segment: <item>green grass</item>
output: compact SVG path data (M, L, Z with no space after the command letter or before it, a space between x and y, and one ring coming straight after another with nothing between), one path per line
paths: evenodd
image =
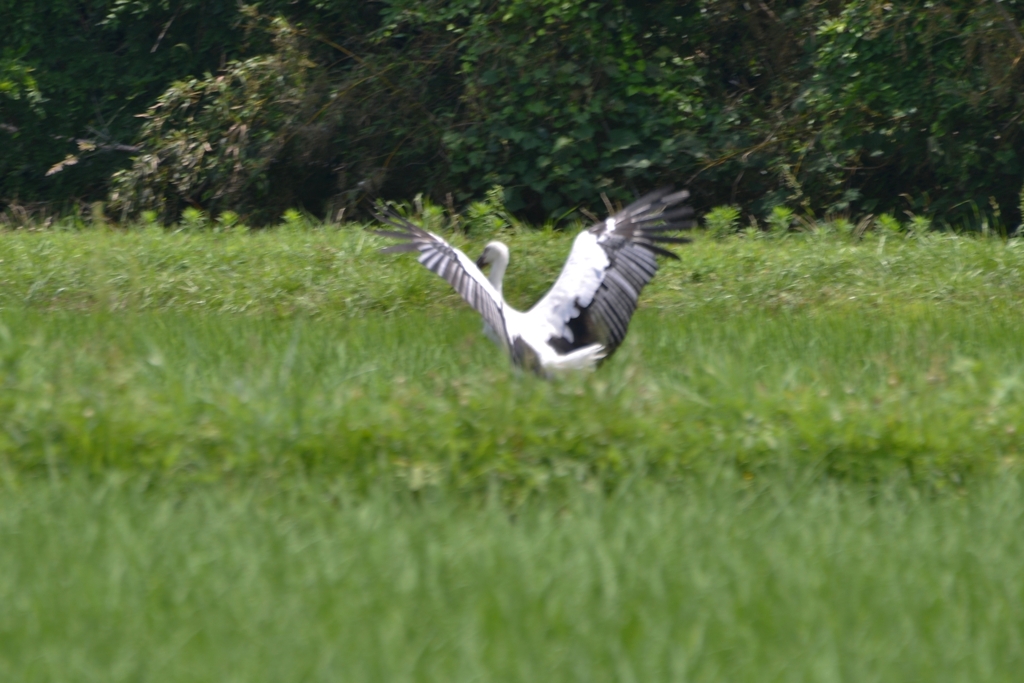
M868 236L863 242L826 234L696 241L647 290L623 348L597 372L550 383L516 373L480 332L480 320L414 259L379 255L380 239L349 227L242 234L74 232L0 233L0 680L35 681L471 681L1009 681L1018 679L1022 663L1021 455L1024 443L1024 245L991 238ZM510 299L525 306L551 283L570 245L564 234L508 233L514 260L508 276ZM453 238L474 254L490 235Z
M511 517L498 506L469 506L442 496L412 501L385 494L351 498L343 485L312 483L253 488L222 486L175 493L115 483L34 483L0 498L0 679L12 681L152 682L368 681L646 681L816 681L1018 681L1024 660L1024 584L1021 573L1024 497L1016 478L973 490L971 496L930 499L891 491L870 497L856 488L772 485L737 494L733 485L696 482L680 491L638 486L612 498L575 493L557 503L537 502Z
M372 311L403 313L417 307L443 314L464 304L447 286L408 255L382 255L376 250L387 243L357 225L309 230L282 229L249 234L168 233L154 228L129 232L0 232L0 308L90 311L191 311L248 315L346 317ZM859 243L836 235L795 234L782 238L712 240L699 234L697 242L678 248L682 261L667 263L644 294L642 308L669 311L706 311L712 315L729 315L754 309L770 311L845 308L899 311L938 307L1024 314L1024 242L940 234L916 238L870 233ZM496 235L511 244L512 260L506 279L508 298L521 308L530 305L552 284L571 246L572 233L506 232ZM479 234L470 239L455 234L453 241L475 257L493 234Z
M700 239L660 273L644 299L624 348L595 375L550 384L517 375L479 332L479 321L445 284L408 258L379 255L381 240L356 227L239 234L138 232L6 233L0 241L0 370L5 391L0 396L0 467L12 472L104 471L111 467L160 478L342 473L368 485L385 475L413 488L438 484L475 492L500 485L515 499L577 480L608 488L637 475L664 481L730 466L749 474L795 467L861 482L895 477L942 488L1018 464L1024 440L1021 394L1024 249L1016 242L938 235L921 238L873 235L859 243L834 235L805 235L782 239ZM526 303L549 285L569 244L565 235L508 233L516 258L509 279L512 299Z
M751 312L716 319L702 312L641 313L624 348L599 372L552 383L517 374L481 334L473 313L379 315L335 320L286 319L171 313L0 312L0 467L11 473L103 472L111 468L160 479L345 474L366 488L383 476L415 489L436 484L477 493L499 484L514 499L580 480L607 488L639 475L666 482L727 467L751 474L794 468L857 481L878 481L893 477L942 488L1017 464L1024 444L1023 320L968 312L893 316L843 310L818 312Z

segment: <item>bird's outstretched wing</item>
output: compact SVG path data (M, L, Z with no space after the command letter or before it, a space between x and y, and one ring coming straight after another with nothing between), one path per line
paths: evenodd
M503 299L472 260L461 251L448 243L442 238L419 227L390 210L385 210L384 214L374 214L376 219L397 229L393 231L375 231L379 235L390 238L403 240L405 242L381 249L385 253L419 251L418 261L430 270L445 279L468 304L473 307L496 332L507 348L511 347L505 319Z
M680 204L690 196L686 190L675 192L667 188L646 195L613 216L579 234L561 274L551 289L527 314L543 317L557 331L548 343L562 354L596 343L602 343L609 357L624 339L641 291L652 279L658 268L656 255L679 258L660 244L685 243L688 239L666 234L692 228L694 224L692 208Z

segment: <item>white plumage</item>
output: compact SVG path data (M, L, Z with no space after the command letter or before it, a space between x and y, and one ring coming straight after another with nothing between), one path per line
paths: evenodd
M657 243L685 243L688 239L666 235L692 227L692 208L681 204L690 194L663 189L642 197L618 213L580 233L555 284L528 312L515 311L502 297L502 282L509 260L509 250L502 242L490 242L476 263L440 237L391 212L376 217L399 230L378 233L404 242L387 248L385 252L417 251L419 262L445 279L484 318L486 335L504 349L514 364L546 377L559 371L591 368L614 352L624 339L640 293L657 271L656 255L679 258ZM484 276L481 267L491 265L490 277Z

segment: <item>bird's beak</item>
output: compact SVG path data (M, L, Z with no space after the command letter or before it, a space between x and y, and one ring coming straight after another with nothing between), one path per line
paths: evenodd
M475 264L478 268L482 268L488 264L486 257L486 251L476 260Z

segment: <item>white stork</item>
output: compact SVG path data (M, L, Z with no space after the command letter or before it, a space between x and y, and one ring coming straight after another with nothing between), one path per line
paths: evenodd
M484 318L486 334L508 353L514 365L547 377L562 370L591 368L610 356L623 341L642 288L650 282L657 270L656 254L679 259L657 243L687 243L688 239L664 234L691 228L693 211L688 205L677 206L690 196L687 191L672 192L670 188L648 194L602 222L578 234L566 263L553 287L528 312L515 311L502 296L502 281L509 262L509 247L498 241L488 243L476 263L442 238L419 227L391 211L375 218L399 230L377 232L383 236L405 241L382 250L386 252L419 251L418 261L445 280ZM480 269L487 265L492 267L487 278Z

